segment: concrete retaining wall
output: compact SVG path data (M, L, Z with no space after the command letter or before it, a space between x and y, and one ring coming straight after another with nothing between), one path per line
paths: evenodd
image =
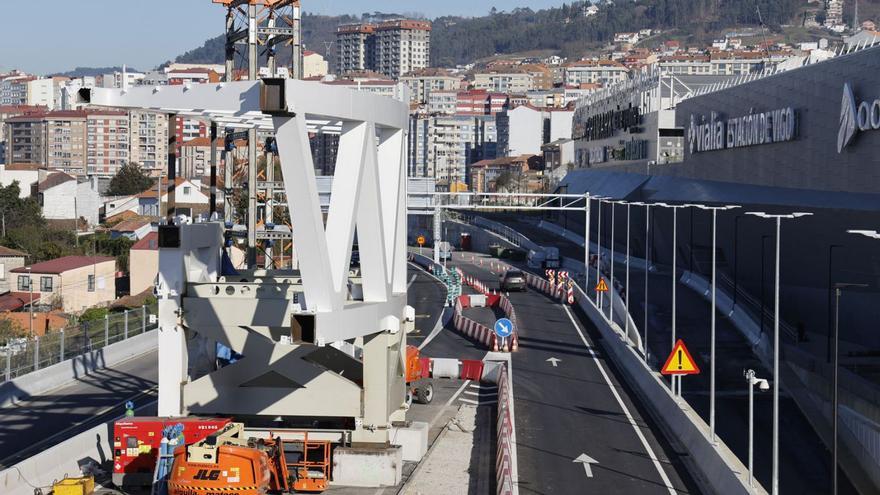
M0 384L0 407L15 403L28 398L68 384L97 370L116 365L118 363L153 350L158 347L157 330L152 330L147 332L113 344L100 349L33 372L19 377L11 381Z
M35 486L43 488L43 493L49 493L53 481L62 479L66 475L71 478L81 476L81 469L90 465L100 465L113 458L111 442L113 422L109 422L88 430L30 458L0 472L0 493L7 495L33 495Z

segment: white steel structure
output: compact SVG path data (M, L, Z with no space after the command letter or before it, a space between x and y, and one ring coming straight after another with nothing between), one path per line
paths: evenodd
M405 333L412 328L415 313L406 300L406 184L405 133L408 123L408 94L401 84L394 99L311 82L271 79L215 84L94 90L81 95L94 105L154 110L162 113L206 120L219 126L275 132L293 229L292 235L301 270L293 272L251 270L225 276L220 274L225 232L221 223L161 226L157 294L159 302L159 415L218 414L262 418L283 427L283 421L306 418L347 424L352 444L388 444L392 423L405 420ZM321 209L308 136L310 129L341 134L335 179L325 223ZM216 370L213 364L214 342L218 342L245 356L236 363ZM361 271L349 269L356 228Z

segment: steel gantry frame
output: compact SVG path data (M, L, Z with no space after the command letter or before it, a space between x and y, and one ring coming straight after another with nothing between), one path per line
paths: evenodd
M280 48L289 48L290 63L288 67L288 76L294 79L302 79L301 5L299 0L211 0L215 3L223 5L227 10L226 21L225 82L235 81L237 67L247 69L247 79L253 81L258 79L261 60L265 59L269 77L273 78L279 76L278 63ZM247 226L247 265L252 268L256 266L258 234L258 209L260 204L256 185L260 174L258 170L257 129L248 129L246 133L248 150L247 161L238 165L246 169L248 191ZM262 205L264 209L264 223L273 223L274 176L274 161L268 150L264 150L266 155L263 175L269 185ZM233 171L234 160L228 151L225 162L233 166L226 166L225 179L224 209L226 222L232 222L234 179L238 176ZM215 142L218 127L212 124L212 164L216 161ZM267 267L273 265L271 248L264 247ZM211 183L216 190L216 165L212 165Z
M264 80L176 86L84 90L79 96L91 105L121 108L135 108L200 119L238 129L272 131L277 137L278 152L293 228L292 237L301 262L299 271L248 270L222 274L225 226L218 222L176 225L173 218L159 230L159 278L156 290L159 307L159 415L214 414L261 417L272 422L281 418L346 419L352 443L388 445L392 424L405 419L404 371L406 334L414 325L414 310L406 304L406 173L405 134L409 119L408 90L401 84L394 99L311 82L268 78ZM340 133L340 145L326 225L322 214L308 136L311 130ZM245 356L232 365L215 370L212 360L215 341ZM356 228L360 255L360 272L349 270Z

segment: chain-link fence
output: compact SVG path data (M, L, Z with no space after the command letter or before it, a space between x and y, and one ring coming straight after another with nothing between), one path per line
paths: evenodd
M0 347L0 366L3 371L0 376L5 382L32 372L61 362L143 333L156 327L156 323L150 323L150 315L157 315L157 307L153 305L109 314L102 320L89 321L35 338L26 338L10 339L5 346Z

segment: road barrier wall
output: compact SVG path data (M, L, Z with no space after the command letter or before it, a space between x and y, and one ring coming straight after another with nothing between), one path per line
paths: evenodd
M41 488L43 493L50 493L53 481L65 478L81 476L82 469L88 471L99 466L109 460L112 461L113 453L111 441L113 425L112 421L94 427L58 444L52 448L44 451L0 472L0 492L4 495L33 495L36 488Z
M497 428L496 471L496 477L497 495L513 495L518 494L518 488L516 484L516 459L515 445L516 441L512 408L512 390L507 363L502 363L498 372L497 382L498 386Z
M73 358L21 376L10 381L0 384L0 407L15 403L70 383L101 369L113 366L121 362L156 349L158 345L157 330L151 330L93 351L78 355Z

